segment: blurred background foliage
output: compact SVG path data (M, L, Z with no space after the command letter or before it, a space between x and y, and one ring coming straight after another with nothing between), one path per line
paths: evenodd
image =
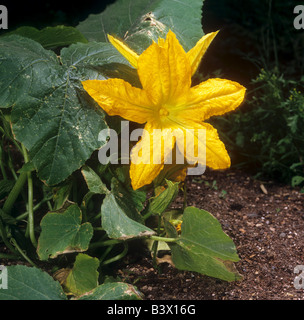
M203 60L199 73L194 82L210 77L220 77L238 81L248 88L246 100L238 110L225 116L212 118L210 122L217 128L231 156L233 166L243 168L262 179L271 179L294 185L304 185L304 29L296 30L292 24L295 18L294 7L300 3L295 0L204 0L202 25L205 33L217 30L221 30ZM99 13L116 0L104 1L90 0L74 3L67 1L26 1L22 2L9 0L0 2L7 6L9 14L9 31L25 25L41 28L48 26L64 25L75 26L90 14Z
M206 1L203 22L205 32L216 29L222 29L219 37L205 58L213 63L205 62L205 67L202 71L218 69L217 73L222 77L238 81L248 88L246 102L236 111L225 116L211 119L210 122L216 126L232 158L232 162L234 166L245 168L261 179L271 179L293 185L303 185L304 177L304 69L304 29L296 30L293 24L295 17L294 8L300 2L288 0L252 0L248 1L232 0L218 0L214 1Z

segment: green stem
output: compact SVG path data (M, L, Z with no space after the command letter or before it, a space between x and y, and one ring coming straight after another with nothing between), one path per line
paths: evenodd
M158 268L156 260L157 254L158 242L156 239L153 243L152 249L153 255L152 259L153 261L153 265L155 269L159 269ZM159 216L158 219L158 221L157 234L160 234L161 220L161 216Z
M159 270L156 260L157 252L158 245L158 241L156 239L153 243L152 248L152 263L154 268L158 270Z
M100 227L94 227L94 231L104 231L104 228Z
M114 246L115 245L111 245L107 247L104 251L99 260L100 260L101 264L102 262L105 258L110 252L113 248Z
M11 157L10 152L8 152L8 166L16 182L18 178L18 177L15 170L13 166L12 158Z
M24 252L19 246L16 241L16 240L12 238L11 240L14 245L22 257L33 266L36 267L37 267Z
M7 214L10 214L12 208L16 200L22 189L27 178L27 173L21 173L18 178L13 188L9 194L4 204L3 209Z
M149 239L156 241L171 242L169 243L174 242L175 242L179 239L177 238L170 238L155 236L150 236Z
M37 243L34 232L34 220L33 201L33 183L32 176L31 172L27 172L28 188L28 217L29 233L30 239L32 243L35 248L37 247ZM22 149L24 157L25 162L26 164L29 160L27 152L27 151L22 143Z
M30 172L28 174L28 216L29 232L31 241L35 248L36 246L37 248L37 243L34 232L34 220L33 201L33 185L32 176Z
M5 169L1 158L1 161L0 166L2 175L4 180L7 180L7 177Z
M7 151L8 157L8 162L7 164L13 176L15 181L19 180L18 179L18 175L17 175L15 170L14 168L11 152L9 147ZM21 194L21 195L25 203L27 202L27 198L25 194L25 191L22 187Z
M47 200L47 205L49 209L49 211L53 211L53 208L51 204L50 200Z
M186 182L185 180L183 187L183 193L184 193L183 197L184 195L183 200L183 209L184 211L187 206L187 187Z
M101 212L100 212L94 217L93 218L94 222L95 220L100 219L101 215Z
M8 238L7 239L7 234L5 229L2 223L1 218L0 220L0 235L6 247L14 254L18 254L18 252L16 250L11 244Z
M104 262L102 262L102 265L107 265L111 263L115 262L121 259L127 254L128 250L128 244L125 242L123 242L124 248L124 250L119 254L114 257L109 259Z
M154 212L153 211L149 211L148 213L143 216L143 220L146 221L150 216L154 214Z
M7 176L4 165L4 161L2 160L3 152L2 146L0 146L0 166L2 175L4 180L7 180Z
M33 207L33 212L34 212L41 207L41 205L45 203L51 199L52 198L45 198L43 199L37 204ZM27 210L25 213L21 214L15 218L15 219L19 221L20 220L24 219L25 218L29 215L29 213Z

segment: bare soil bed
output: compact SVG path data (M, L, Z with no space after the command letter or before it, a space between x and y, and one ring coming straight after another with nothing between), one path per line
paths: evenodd
M240 259L235 265L238 270L243 276L243 280L236 282L227 282L190 272L179 271L167 263L162 263L160 274L153 268L151 258L147 255L138 256L121 266L118 272L124 281L134 284L144 295L144 300L294 300L304 300L304 289L295 289L294 280L298 274L294 274L294 268L298 265L304 265L304 194L298 189L293 189L288 186L269 181L257 181L244 172L236 170L222 171L207 171L203 177L188 180L188 205L192 205L210 212L221 222L223 230L234 240ZM177 198L177 204L182 204L183 198Z

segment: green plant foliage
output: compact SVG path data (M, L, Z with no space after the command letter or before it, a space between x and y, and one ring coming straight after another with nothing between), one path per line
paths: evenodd
M6 107L14 105L11 115L15 137L26 146L30 153L31 160L37 169L39 177L50 185L59 183L68 177L71 173L77 169L91 156L92 152L102 146L103 142L98 140L98 133L107 127L101 109L95 105L81 87L80 81L84 76L92 78L102 78L101 74L91 69L91 65L123 61L105 44L88 44L84 51L82 44L72 46L62 52L61 65L55 54L42 48L39 44L32 40L15 36L3 37L0 44L4 50L0 49L2 62L1 66L2 70L10 70L10 72L1 72L4 95L2 95L1 106ZM19 59L19 52L24 52L24 47L28 48ZM12 57L12 51L17 53L17 57ZM75 60L70 59L72 55Z
M21 104L25 99L29 99L33 96L38 96L47 91L52 82L56 83L56 79L59 75L59 65L57 57L55 53L45 49L37 42L19 36L13 35L14 36L0 37L0 57L1 61L0 70L0 108L8 108L20 102Z
M54 48L71 45L71 44L80 42L84 43L88 42L87 40L80 31L73 27L67 26L63 26L47 27L41 30L39 30L33 27L28 26L24 26L4 35L16 34L34 40L42 45L44 48L49 49Z
M170 28L174 32L186 51L191 49L198 40L204 35L201 26L201 18L202 0L192 0L191 4L186 0L179 1L169 0L155 0L151 1L145 0L120 0L109 6L103 13L89 16L86 20L81 22L77 27L89 41L98 41L107 42L107 33L123 39L137 52L140 53L148 47L153 40L157 42L158 37L165 37Z
M303 182L303 180L295 177L304 177L304 173L303 169L304 163L304 135L302 129L304 125L304 96L297 87L304 86L304 81L296 83L294 80L288 80L274 72L262 70L259 76L253 82L255 89L252 99L247 101L247 105L242 108L238 111L225 117L216 119L215 122L222 134L224 140L232 154L240 156L238 161L247 167L255 168L258 176L279 180L294 186Z
M14 185L14 181L12 180L1 180L0 183L0 199L2 199L9 194L9 193L13 187Z
M99 266L99 259L91 257L85 254L78 254L75 261L74 265L72 269L69 273L64 283L65 291L76 296L83 294L92 290L98 286L98 280L99 274L97 270Z
M82 217L81 212L77 205L72 204L64 211L61 210L57 212L50 212L45 215L41 222L41 232L38 244L38 254L41 260L47 260L49 257L54 258L60 254L72 252L81 252L86 251L93 235L93 229L90 223L81 224Z
M14 266L7 266L8 280L7 278L8 285L7 289L0 289L0 300L66 300L67 298L63 291L63 290L58 281L56 281L47 273L37 268L33 267L29 267L21 265Z
M142 300L142 294L132 285L120 282L115 282L111 283L106 283L99 286L90 292L81 296L78 300Z
M138 202L134 202L134 198L130 197L130 194L124 189L116 178L113 178L111 192L105 198L101 207L102 225L110 238L126 240L131 238L149 236L154 234L154 231L142 224L143 220L137 208Z
M109 191L106 186L98 175L94 170L87 166L83 166L81 171L85 179L87 185L90 192L94 194L107 194L110 192Z
M166 228L167 232L170 237L176 237L177 241L169 243L172 253L172 261L177 268L183 270L195 271L207 275L228 281L233 281L242 279L240 275L233 266L233 262L237 262L239 259L234 244L230 238L224 233L218 220L205 210L201 210L194 207L187 207L184 212L180 238L177 235L175 229L173 229L171 224L166 223Z
M164 189L166 190L161 191L158 195L151 199L151 200L148 213L158 214L162 214L176 197L178 193L179 189L179 187L178 183L174 183L170 181L167 181L168 187Z

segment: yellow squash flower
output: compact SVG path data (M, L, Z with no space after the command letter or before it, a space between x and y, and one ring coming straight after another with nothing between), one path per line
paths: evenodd
M203 164L214 169L227 169L230 165L230 159L224 145L220 140L216 129L203 121L215 115L220 115L233 110L244 100L245 88L236 82L216 78L212 78L191 88L191 78L197 69L202 58L217 32L210 33L201 38L190 51L185 52L183 48L172 31L169 31L165 39L159 38L158 43L153 42L140 56L122 42L109 35L109 40L122 55L136 68L142 87L138 88L121 79L95 80L88 80L82 82L84 88L99 105L111 116L118 115L125 119L145 125L142 137L132 150L131 157L130 175L133 189L137 189L152 182L161 171L167 158L171 153L175 143L184 154L187 160L191 160L184 150L184 139L179 139L171 135L172 130L182 133L184 138L187 134L191 134L194 142L193 154L198 151L199 144L204 143L206 150L206 158ZM154 135L161 140L163 147L159 150L153 150L153 144L150 138ZM194 132L199 129L206 129L206 141L201 141ZM154 156L159 156L160 162L154 163ZM136 163L139 156L143 163ZM163 143L169 139L170 143Z

